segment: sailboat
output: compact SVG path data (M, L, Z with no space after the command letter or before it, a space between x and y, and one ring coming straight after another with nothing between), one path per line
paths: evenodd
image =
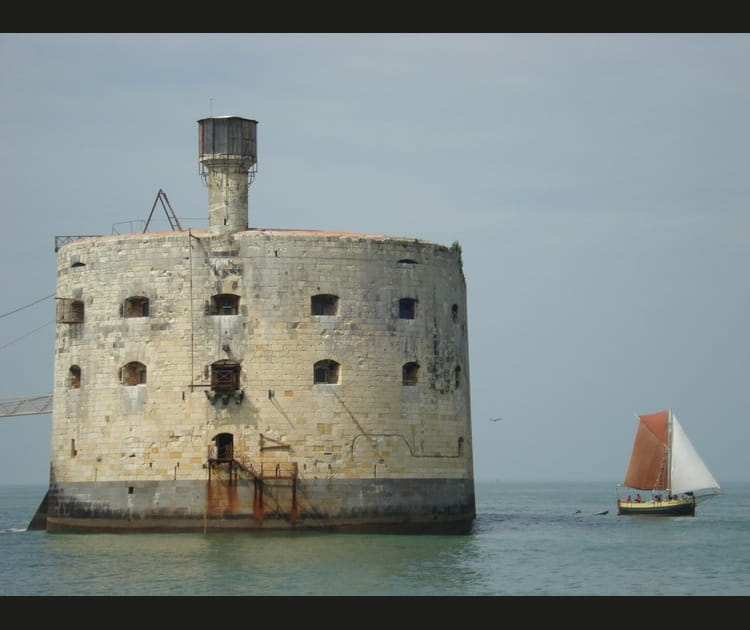
M637 415L639 421L632 451L623 482L618 487L617 507L619 515L690 516L694 516L697 504L707 499L723 494L721 488L696 451L676 417L670 409L649 414ZM624 499L620 499L621 487L633 491ZM639 491L649 492L650 496L642 497Z

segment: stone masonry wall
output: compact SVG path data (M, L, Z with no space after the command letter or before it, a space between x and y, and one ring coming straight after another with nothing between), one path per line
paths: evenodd
M221 235L206 231L148 233L87 238L59 248L57 299L83 301L83 323L57 323L55 354L51 472L52 482L200 480L208 477L207 461L218 434L232 434L235 458L256 469L295 464L302 479L471 479L473 475L470 409L466 288L458 249L411 239L311 231L249 230ZM220 359L240 363L241 400L209 400L211 365ZM338 384L313 384L313 365L328 358L340 364ZM214 294L239 295L239 312L235 315L206 314ZM337 315L311 315L311 296L330 293L340 299ZM147 296L150 308L147 317L122 317L121 306L131 296ZM134 360L147 367L145 384L123 385L121 369ZM417 385L402 385L402 366L411 360L420 364ZM399 318L399 298L417 299L415 319ZM80 367L80 387L71 386L70 367Z

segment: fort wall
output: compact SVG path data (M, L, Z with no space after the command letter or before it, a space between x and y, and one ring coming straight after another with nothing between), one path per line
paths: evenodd
M430 521L465 530L474 518L474 508L466 290L460 249L407 238L319 231L250 229L238 231L193 230L83 238L58 250L58 318L55 349L49 521L53 528L77 527L191 529L199 525L253 529L275 521L279 526L356 527L402 523L418 529Z

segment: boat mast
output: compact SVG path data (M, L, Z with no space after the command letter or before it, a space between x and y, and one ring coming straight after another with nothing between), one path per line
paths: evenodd
M671 461L672 463L673 428L672 413L671 408L668 409L667 428L667 464L666 475L667 475L666 490L670 495L672 491L672 481L671 476L672 466Z

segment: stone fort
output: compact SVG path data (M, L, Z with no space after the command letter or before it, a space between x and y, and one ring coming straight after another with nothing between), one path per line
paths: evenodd
M163 231L71 238L57 249L56 329L49 489L29 529L99 531L315 530L396 533L469 533L475 517L470 401L466 287L459 244L444 246L413 238L313 230L250 228L247 196L257 166L257 121L234 116L199 119L199 166L208 190L208 229Z

